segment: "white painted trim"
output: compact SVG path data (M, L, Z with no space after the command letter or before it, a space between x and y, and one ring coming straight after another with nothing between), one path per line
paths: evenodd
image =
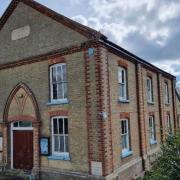
M13 131L16 130L20 131L24 130L28 130L26 131L30 130L33 131L33 127L13 127L13 124L15 123L11 123L11 124L10 128L11 126L10 132L11 136L10 134L11 138L11 169L14 169L13 164Z
M11 123L11 131L10 129L11 133L11 169L13 169L13 123Z
M20 130L18 131L25 130L33 130L33 127L12 127L12 130Z

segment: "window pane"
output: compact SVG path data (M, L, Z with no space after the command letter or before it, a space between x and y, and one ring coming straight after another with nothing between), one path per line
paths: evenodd
M53 67L52 70L52 82L55 83L56 81L56 67Z
M125 88L124 84L120 84L120 97L125 97Z
M58 134L58 128L57 119L55 119L57 118L53 119L53 132L54 134Z
M18 122L16 122L12 125L15 127L18 127L18 125L19 127Z
M54 151L59 152L59 136L58 135L54 135Z
M62 75L61 66L58 66L57 69L57 82L62 82L61 73Z
M125 71L123 69L121 73L122 73L122 83L125 83Z
M68 140L68 136L65 136L65 152L69 152Z
M122 72L119 68L118 73L118 79L119 83L122 83Z
M124 124L122 120L121 123L122 134L124 134Z
M32 127L32 123L27 121L19 121L19 127Z
M58 85L57 83L58 89L58 93L57 91L58 97L58 99L63 99L63 89L62 84L64 83L59 83Z
M57 99L57 84L53 84L53 99Z
M64 95L63 93L65 99L66 97L67 99L67 83L63 83Z
M62 65L62 69L63 73L62 71L63 78L62 81L65 82L67 82L67 78L66 65Z
M64 136L60 136L60 152L64 152Z
M121 121L122 130L122 134L128 133L127 126L127 121L123 120L124 121Z
M63 119L61 117L59 120L59 134L63 134Z
M147 79L147 88L149 92L150 89L150 79Z
M122 149L127 149L128 148L127 145L127 135L122 135Z
M64 120L64 134L68 134L68 121L66 117Z

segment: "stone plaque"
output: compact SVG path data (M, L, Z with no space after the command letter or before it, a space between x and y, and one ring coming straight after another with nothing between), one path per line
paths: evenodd
M91 161L91 171L92 175L101 176L102 176L102 162Z
M30 26L29 25L13 30L11 34L11 40L16 40L29 36L30 32Z

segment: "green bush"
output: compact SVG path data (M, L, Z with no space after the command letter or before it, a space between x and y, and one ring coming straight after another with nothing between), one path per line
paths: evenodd
M177 135L169 135L167 138L166 142L161 146L161 150L150 172L146 172L146 173L143 179L146 180L180 180L180 134L179 132L175 134Z

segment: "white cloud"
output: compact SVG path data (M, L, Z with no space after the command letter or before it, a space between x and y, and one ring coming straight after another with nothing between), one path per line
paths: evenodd
M147 35L146 38L151 41L155 41L155 43L161 46L165 46L167 40L170 34L170 32L169 28L165 27L164 28L156 29L157 27L152 28L152 27L148 29L145 30L148 30L144 32L144 36L145 34Z
M132 25L131 27L131 25L127 25L123 23L104 23L102 27L101 31L106 34L107 33L113 34L111 35L116 39L117 43L121 44L126 37L128 37L129 33L131 33L137 31L137 27Z
M80 3L81 0L70 0L70 4L72 5L76 5Z
M180 81L177 81L176 86L178 88L179 92L180 95Z
M84 25L88 26L88 20L82 15L76 15L78 16L71 17L71 19L76 21Z
M180 4L174 3L173 2L170 4L165 4L161 6L159 10L158 17L160 21L165 22L168 20L175 18L179 15L180 11Z
M175 76L180 76L180 71L175 71L173 67L173 65L177 65L178 66L179 65L180 67L180 59L175 60L171 61L173 60L164 60L162 64L162 62L153 62L153 64L161 69L162 69L167 72L174 75Z
M152 9L155 5L155 0L119 0L90 0L89 3L89 4L93 9L98 16L102 18L110 18L114 13L119 12L121 13L121 16L118 17L120 18L125 15L129 13L131 13L132 10L135 11L142 7L142 6L146 6L145 7L147 11L153 10Z

